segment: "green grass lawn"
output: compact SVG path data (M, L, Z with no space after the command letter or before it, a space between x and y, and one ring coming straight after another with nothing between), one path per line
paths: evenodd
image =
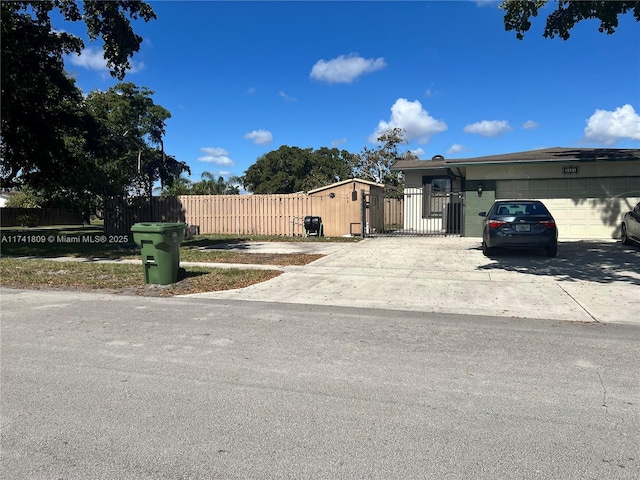
M100 263L27 259L0 258L0 286L14 288L38 289L43 288L89 291L98 290L120 293L150 296L170 296L241 288L273 278L283 272L270 270L224 269L200 267L189 267L185 269L185 277L175 284L162 286L145 284L142 265L115 263Z
M105 238L101 225L27 228L0 228L0 286L19 288L57 288L83 290L103 290L141 295L155 295L166 296L240 288L270 279L282 273L274 270L220 269L201 267L186 267L186 277L171 286L148 285L144 283L142 264L135 264L59 261L47 260L54 257L73 257L113 259L140 259L140 249L132 240L132 235ZM220 235L199 235L184 240L180 248L180 261L185 262L198 262L277 265L305 265L324 256L317 254L276 254L256 253L228 250L202 249L206 247L224 243L283 241L301 242L356 241L360 239L347 238L331 239L312 237L276 237ZM38 257L34 259L14 258L9 257Z

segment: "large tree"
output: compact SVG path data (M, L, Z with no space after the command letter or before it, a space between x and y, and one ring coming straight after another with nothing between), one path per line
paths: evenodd
M102 183L96 186L102 195L124 196L135 192L143 192L150 197L155 183L159 181L163 186L168 186L184 172L190 171L186 163L178 161L172 156L165 154L163 143L167 119L171 116L168 110L154 103L152 96L154 92L144 87L139 87L131 83L121 83L103 92L99 91L90 92L86 100L86 109L91 122L86 147L93 157L93 166Z
M403 158L418 158L411 152L400 153L400 146L407 143L404 137L404 130L400 128L393 128L380 133L377 139L379 143L378 147L374 149L366 147L359 156L354 171L355 176L378 183L384 184L387 192L392 192L401 191L402 180L398 172L391 171L391 166L397 161Z
M543 37L552 38L558 36L566 41L570 36L570 31L578 22L588 19L600 20L599 31L608 34L613 34L618 26L618 16L632 11L636 21L640 21L640 1L590 1L560 0L556 2L556 9L547 17ZM518 39L522 40L525 33L531 28L531 17L537 17L540 10L547 4L549 0L507 0L502 2L500 8L505 11L504 22L506 31L515 31Z
M307 191L352 177L352 166L355 160L355 156L344 150L322 148L316 151L310 148L302 149L298 147L281 146L278 150L272 151L262 156L252 165L248 169L242 179L244 187L249 191L256 194L283 194Z
M152 8L144 2L128 0L101 1L49 0L31 1L1 1L1 89L0 174L4 186L38 183L42 177L63 183L67 181L73 183L82 172L76 163L83 161L77 157L77 142L69 141L69 137L77 137L86 119L82 110L82 93L64 70L63 55L71 53L80 53L84 45L81 39L64 31L58 26L52 25L50 16L56 9L66 21L85 23L89 40L101 38L104 42L104 55L112 76L122 79L130 65L129 60L139 49L142 39L131 27L131 20L140 18L145 21L156 18Z

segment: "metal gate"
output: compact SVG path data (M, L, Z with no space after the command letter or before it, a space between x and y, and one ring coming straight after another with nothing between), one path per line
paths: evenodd
M429 188L406 188L403 194L387 195L363 192L362 199L362 228L363 236L371 237L376 236L418 236L422 235L441 236L461 236L464 231L464 217L465 195L462 191L445 192L433 191Z

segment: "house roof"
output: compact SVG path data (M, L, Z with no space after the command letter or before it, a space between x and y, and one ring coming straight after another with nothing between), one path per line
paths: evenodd
M329 189L339 186L352 183L357 184L363 184L380 187L384 187L384 184L380 184L366 180L362 179L352 178L321 187L307 192L309 194L311 194Z
M427 170L482 165L513 164L559 162L583 162L606 161L640 161L640 149L579 148L554 147L553 148L471 158L459 159L450 159L424 160L399 160L390 169L400 171L415 170Z

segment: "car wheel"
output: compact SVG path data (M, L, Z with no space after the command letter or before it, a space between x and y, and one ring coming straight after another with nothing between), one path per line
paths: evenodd
M621 240L622 244L627 245L631 245L632 242L631 241L628 236L625 224L622 224L621 231Z
M487 246L485 242L483 240L482 245L482 251L485 256L490 257L493 253L494 249Z
M557 255L557 245L554 245L554 246L546 248L546 255L549 257L556 257Z

